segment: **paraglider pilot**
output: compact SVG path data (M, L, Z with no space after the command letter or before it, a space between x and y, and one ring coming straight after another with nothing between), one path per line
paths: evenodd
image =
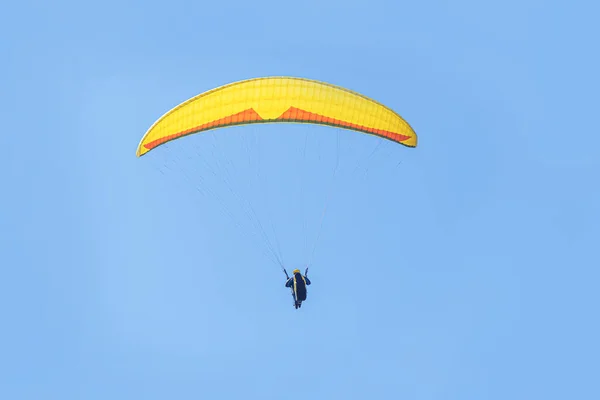
M311 284L311 282L306 275L308 270L308 267L304 275L302 275L299 269L295 269L291 278L286 274L287 280L285 284L285 287L291 288L292 293L294 300L294 305L296 309L300 308L303 301L305 301L307 297L307 286Z

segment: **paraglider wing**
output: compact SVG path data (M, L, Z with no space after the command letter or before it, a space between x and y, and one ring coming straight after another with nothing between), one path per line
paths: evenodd
M168 112L152 125L141 140L136 153L138 157L167 142L187 135L212 129L242 124L263 123L309 123L333 126L382 137L409 147L417 147L417 135L407 122L391 109L375 101L353 91L326 83L307 79L290 77L267 77L251 79L230 84L205 92L182 103Z

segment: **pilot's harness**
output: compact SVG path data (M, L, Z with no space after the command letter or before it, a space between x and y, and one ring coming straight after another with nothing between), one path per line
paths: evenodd
M294 288L294 285L293 285L291 286L290 287L291 291L295 301L297 301ZM282 269L286 276L287 280L289 280L290 279L286 270L283 266ZM307 267L305 271L305 272L304 276L307 277L308 270L309 268Z

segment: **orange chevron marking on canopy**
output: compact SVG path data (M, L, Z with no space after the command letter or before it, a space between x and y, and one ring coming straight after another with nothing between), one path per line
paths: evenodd
M372 128L359 125L318 114L307 111L295 107L291 107L276 120L302 121L326 124L358 130L366 133L370 133L385 137L389 139L400 143L401 142L410 139L410 136L379 129Z
M222 118L173 134L165 136L143 145L148 149L152 149L166 142L183 136L217 127L221 127L243 123L248 123L254 121L263 121L262 117L253 109L251 108L241 112Z

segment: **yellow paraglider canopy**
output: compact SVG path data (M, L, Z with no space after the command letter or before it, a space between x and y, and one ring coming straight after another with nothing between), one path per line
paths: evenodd
M194 133L234 125L258 123L309 123L339 127L382 137L409 147L417 147L417 135L407 122L391 109L367 97L347 89L326 83L302 78L288 77L265 77L251 79L233 83L210 90L186 101L169 111L153 124L141 140L136 153L138 157L167 142Z

